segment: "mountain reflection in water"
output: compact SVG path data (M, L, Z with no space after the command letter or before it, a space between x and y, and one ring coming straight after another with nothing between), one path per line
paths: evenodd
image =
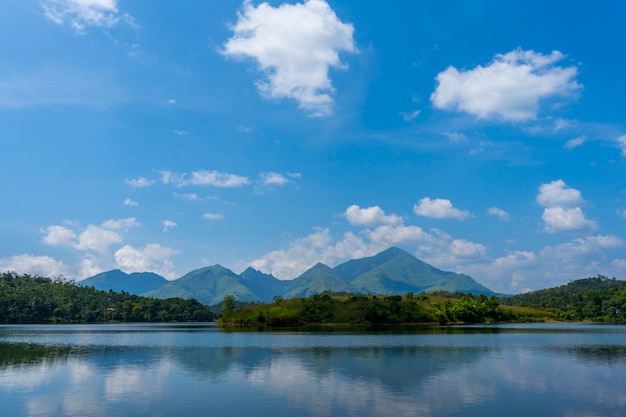
M408 416L471 415L623 415L626 410L626 329L615 326L580 327L540 326L530 330L524 327L485 328L457 328L453 330L390 333L372 332L225 332L213 327L187 326L117 326L47 326L0 328L0 400L7 415L24 416L171 416L212 415Z

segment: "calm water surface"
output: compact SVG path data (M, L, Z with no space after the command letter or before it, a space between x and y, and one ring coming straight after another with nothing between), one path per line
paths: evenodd
M448 327L393 331L229 332L208 324L116 324L112 325L30 325L0 326L0 416L265 416L555 416L626 416L626 327L584 324L548 324Z

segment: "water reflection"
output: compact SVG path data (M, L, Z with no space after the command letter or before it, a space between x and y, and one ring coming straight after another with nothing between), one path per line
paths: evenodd
M505 415L512 416L545 415L577 416L588 415L624 415L626 408L626 343L622 333L590 337L569 330L565 333L517 332L507 329L486 332L470 329L464 334L457 329L445 334L325 334L321 335L279 334L224 333L213 328L201 330L192 326L188 331L167 327L164 334L153 329L118 333L107 330L108 345L93 343L102 335L90 329L87 336L70 335L63 344L58 333L21 335L0 333L0 401L3 405L3 415L28 416L184 416L188 415L359 416L436 416Z

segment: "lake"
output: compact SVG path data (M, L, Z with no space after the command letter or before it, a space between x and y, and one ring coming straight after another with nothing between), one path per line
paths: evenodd
M626 326L587 324L527 324L349 331L334 329L315 331L228 331L211 324L103 324L95 325L2 325L0 334L0 416L274 416L423 416L564 416L626 416Z

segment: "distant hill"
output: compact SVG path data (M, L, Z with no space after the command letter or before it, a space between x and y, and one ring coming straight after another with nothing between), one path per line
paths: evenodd
M503 304L541 309L552 309L561 311L565 313L564 318L573 319L589 319L596 320L600 319L623 320L626 313L626 281L599 275L598 276L576 280L561 286L516 295L503 299Z
M494 292L483 286L467 275L444 271L436 268L420 260L399 248L393 247L374 256L349 261L336 267L334 271L358 291L365 293L382 294L402 294L408 292L418 293L423 292L442 291L459 292L477 294L494 295Z
M106 272L83 281L83 285L92 285L99 289L121 291L157 298L179 297L186 298L194 298L206 305L215 305L223 301L224 296L233 295L238 300L244 302L270 302L274 296L280 295L284 298L307 297L324 291L390 295L438 291L460 292L476 294L495 295L492 291L476 282L469 276L440 270L420 260L399 248L393 247L374 256L348 261L334 268L318 263L293 280L279 280L272 275L263 273L252 268L248 268L239 275L228 269L218 265L197 269L176 280L168 281L158 275L149 273L128 275L118 270Z
M134 273L128 274L118 269L107 271L81 281L78 284L85 286L93 286L96 290L107 291L111 290L115 292L119 292L124 291L130 294L134 294L139 295L154 290L170 282L163 277L151 272Z
M269 274L265 274L250 267L249 267L239 275L243 283L249 287L253 292L259 296L262 301L267 302L271 301L274 296L284 294L286 288L290 281L280 280Z
M290 281L282 297L286 298L307 297L327 290L335 292L356 292L354 288L343 279L331 268L321 263L318 263L298 277Z
M158 298L168 298L172 297L193 298L206 305L214 305L220 303L226 295L233 295L238 301L260 301L264 299L261 296L255 293L243 279L230 270L219 265L205 267L192 271L180 278L169 282L165 285L153 291L147 292L142 295Z

